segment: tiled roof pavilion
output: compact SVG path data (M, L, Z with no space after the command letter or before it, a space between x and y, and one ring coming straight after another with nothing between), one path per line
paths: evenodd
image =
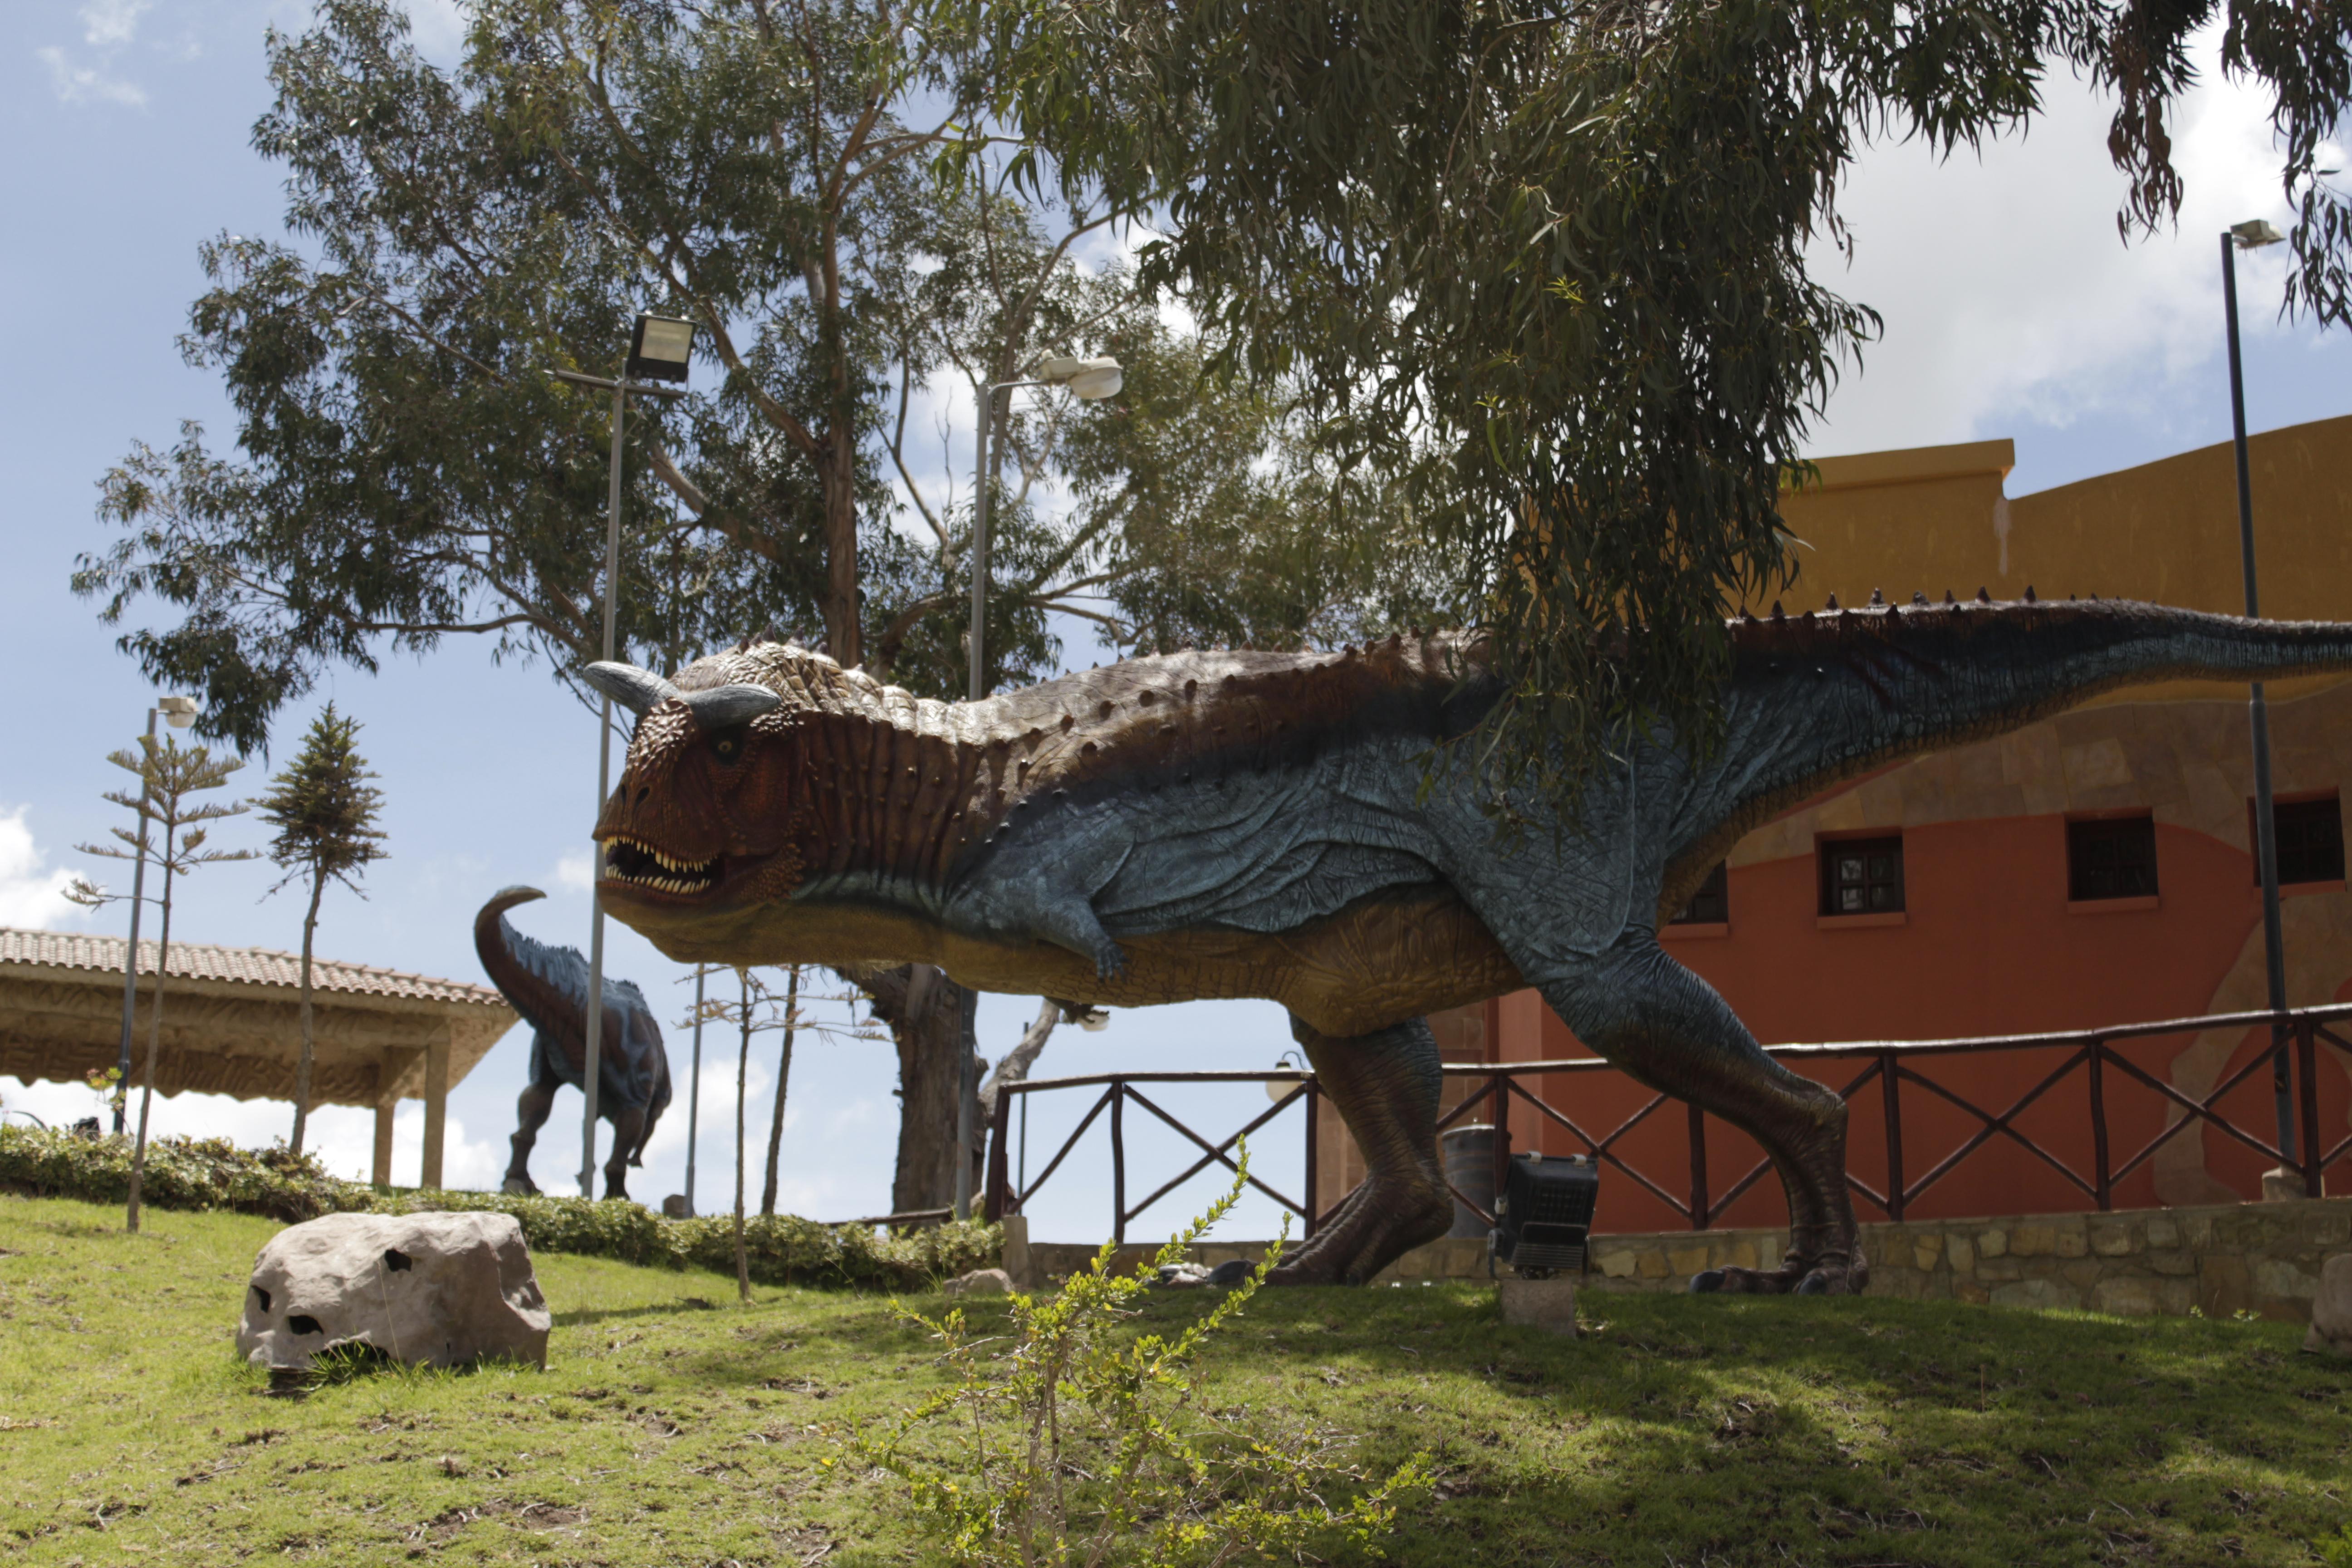
M425 1185L440 1185L446 1096L518 1019L504 999L490 987L315 957L312 965L314 1038L313 1102L372 1107L376 1112L374 1180L388 1183L394 1111L400 1099L420 1097L425 1100ZM158 1060L157 1089L167 1096L189 1089L247 1098L292 1099L299 1037L299 957L276 951L173 942ZM0 1075L71 1082L116 1064L120 1038L125 939L0 927ZM132 1084L143 1069L157 944L142 941Z

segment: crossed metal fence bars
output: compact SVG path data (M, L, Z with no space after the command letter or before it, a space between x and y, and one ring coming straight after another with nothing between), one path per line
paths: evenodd
M2321 1007L2225 1014L2083 1030L1926 1041L1879 1041L1768 1047L1768 1054L1787 1063L1850 1058L1866 1063L1839 1091L1860 1116L1856 1094L1878 1083L1886 1165L1882 1191L1849 1168L1846 1179L1853 1193L1893 1221L1979 1149L1998 1137L2012 1141L2104 1212L2113 1208L2116 1185L2149 1162L2167 1142L2192 1126L2209 1126L2298 1174L2306 1195L2319 1196L2326 1172L2352 1153L2352 1133L2323 1150L2319 1131L2318 1041L2352 1053L2352 1045L2332 1026L2352 1017L2352 1003ZM1304 1192L1296 1200L1253 1173L1248 1184L1301 1220L1309 1237L1345 1203L1324 1206L1318 1188L1319 1088L1311 1071L1277 1068L1265 1070L1118 1073L1031 1080L1009 1086L997 1099L988 1155L985 1215L991 1221L1022 1211L1108 1111L1114 1240L1124 1243L1128 1223L1213 1163L1235 1171L1234 1146L1303 1099L1306 1107ZM1598 1162L1612 1166L1699 1231L1706 1229L1771 1168L1760 1159L1717 1194L1710 1184L1706 1114L1688 1104L1688 1172L1685 1196L1634 1165L1620 1149L1627 1135L1668 1105L1671 1096L1659 1092L1606 1132L1595 1132L1520 1080L1530 1078L1619 1073L1604 1059L1577 1059L1444 1065L1445 1077L1484 1080L1440 1120L1441 1131L1485 1106L1493 1127L1494 1191L1503 1188L1515 1101L1562 1129ZM2165 1083L2116 1048L2119 1041L2221 1029L2248 1030L2267 1025L2285 1049L2259 1052L2200 1099ZM1294 1085L1245 1125L1214 1143L1166 1109L1138 1086L1215 1083ZM2058 1054L2057 1063L2000 1111L1989 1111L1921 1069L1939 1058L2017 1050ZM1015 1098L1088 1089L1101 1092L1033 1182L1015 1183L1008 1151ZM2017 1118L2080 1070L2085 1075L2093 1159L2087 1175L2019 1128ZM1189 1165L1130 1205L1124 1122L1129 1103L1156 1119L1201 1151ZM1906 1176L1903 1086L1906 1082L1965 1112L1979 1125L1916 1178ZM2217 1109L2229 1093L2283 1058L2290 1064L2287 1089L2295 1119L2293 1155ZM2119 1163L2114 1158L2106 1105L2111 1070L2152 1092L2175 1114L2169 1123ZM1455 1198L1491 1224L1491 1213L1454 1187Z

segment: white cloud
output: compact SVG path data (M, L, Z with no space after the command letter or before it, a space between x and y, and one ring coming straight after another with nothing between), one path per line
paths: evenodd
M561 856L555 868L554 879L559 886L582 892L590 891L593 879L593 856L586 851L572 851Z
M57 47L45 47L36 52L49 72L54 90L61 101L71 103L100 101L120 103L135 107L145 105L146 96L142 89L133 83L106 75L101 68L76 66Z
M78 9L86 26L85 41L96 47L115 47L131 42L135 36L139 16L152 7L152 0L86 0Z
M0 925L37 929L54 929L60 924L87 919L86 911L68 901L62 894L73 877L64 869L45 869L46 860L26 820L26 808L21 806L10 812L0 812Z
M1884 341L1866 349L1862 374L1848 374L1812 445L1823 453L1927 444L2010 433L1979 426L1997 408L2061 426L2092 411L2161 411L2221 347L2218 233L2241 218L2287 219L2262 89L2226 79L2218 68L2219 24L2193 41L2202 84L2181 102L2173 132L2186 195L2177 229L2122 243L2114 219L2125 185L2105 150L2111 102L2067 77L2047 85L2048 109L2030 132L1941 163L1918 144L1879 146L1860 160L1841 203L1857 240L1853 267L1824 244L1810 257L1815 278L1885 315ZM2241 288L2248 332L2270 331L2284 259L2273 250L2242 259Z

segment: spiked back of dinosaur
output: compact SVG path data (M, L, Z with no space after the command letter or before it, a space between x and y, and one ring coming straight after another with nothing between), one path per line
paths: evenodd
M599 826L613 875L655 900L752 902L785 897L808 879L862 875L907 888L935 888L1025 806L1060 794L1188 778L1194 770L1247 771L1357 728L1391 723L1436 736L1467 729L1485 701L1485 654L1476 636L1436 633L1326 653L1192 652L1133 659L973 703L949 704L919 698L790 644L756 644L698 661L671 683L621 666L593 666L590 678L641 715L622 780ZM723 710L712 697L736 693Z

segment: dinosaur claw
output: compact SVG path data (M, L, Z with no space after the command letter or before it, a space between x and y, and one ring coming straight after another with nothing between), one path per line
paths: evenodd
M1116 942L1107 940L1097 949L1096 957L1098 979L1108 980L1123 978L1128 967L1128 961L1123 950Z
M1822 1271L1817 1269L1807 1274L1796 1286L1794 1293L1801 1296L1820 1296L1829 1294L1829 1280Z
M1688 1293L1698 1294L1721 1293L1725 1285L1725 1275L1721 1269L1708 1269L1691 1276L1688 1285Z

